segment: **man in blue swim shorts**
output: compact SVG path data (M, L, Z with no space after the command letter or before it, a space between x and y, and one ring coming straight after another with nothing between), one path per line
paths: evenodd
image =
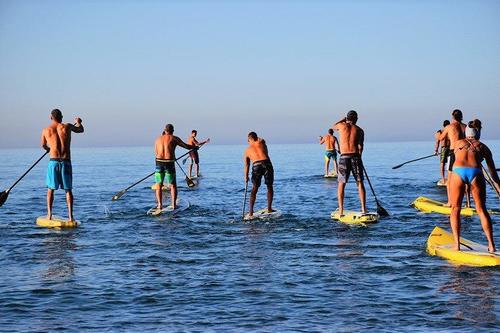
M72 175L71 154L70 150L71 142L71 132L80 133L84 132L81 118L75 118L75 124L66 123L62 123L63 115L59 109L55 109L51 111L51 117L52 123L42 131L41 146L49 152L50 160L48 166L46 178L46 184L48 188L47 195L47 218L52 220L52 211L54 195L54 191L60 188L66 190L66 199L68 207L68 217L69 221L74 221L73 212Z

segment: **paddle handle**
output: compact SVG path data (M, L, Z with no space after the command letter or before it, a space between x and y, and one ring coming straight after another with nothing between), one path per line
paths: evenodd
M49 152L50 151L46 151L28 170L24 173L23 174L10 188L6 191L7 193L11 191L28 173L46 156Z

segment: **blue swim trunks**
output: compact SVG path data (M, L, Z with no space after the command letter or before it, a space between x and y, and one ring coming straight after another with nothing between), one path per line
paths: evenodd
M72 166L70 160L50 159L47 170L46 184L49 189L56 190L60 188L66 190L72 190Z
M331 158L335 159L337 158L337 154L335 150L326 150L325 153L325 160L329 160Z

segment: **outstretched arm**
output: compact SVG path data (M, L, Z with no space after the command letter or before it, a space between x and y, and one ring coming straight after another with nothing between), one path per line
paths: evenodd
M346 124L347 118L345 117L333 124L332 129L336 130L337 132L340 128L345 122Z
M82 133L84 132L84 128L82 124L82 119L77 117L76 119L75 117L75 124L69 124L69 126L72 132L78 133Z
M320 146L322 144L324 144L325 140L323 136L319 136L319 142Z
M435 150L434 150L436 155L437 155L440 145L441 140L440 142L439 137L441 131L437 131L435 135L435 140L436 138L435 145Z
M193 150L193 149L197 150L198 148L198 146L196 145L190 145L181 140L179 137L175 137L177 145L189 150Z

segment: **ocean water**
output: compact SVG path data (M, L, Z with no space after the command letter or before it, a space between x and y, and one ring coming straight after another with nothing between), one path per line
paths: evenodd
M60 231L36 227L35 218L45 214L45 159L11 193L7 201L0 209L0 331L59 331L220 331L303 332L328 331L493 331L500 327L499 291L500 273L498 269L458 266L425 253L426 240L435 224L449 229L446 216L420 213L408 205L420 194L445 201L445 190L434 186L439 177L437 157L392 170L393 165L432 153L433 142L422 143L368 143L364 156L365 165L380 200L391 216L366 227L348 226L331 220L328 214L337 207L336 180L323 179L323 148L318 145L269 145L275 171L275 206L285 213L279 220L246 223L240 222L243 196L242 146L218 146L210 144L200 150L202 178L196 188L188 189L178 168L179 195L191 203L191 208L172 219L145 216L145 212L156 203L150 188L153 178L132 189L118 201L111 202L112 195L154 170L153 148L74 148L73 153L75 217L83 223L78 229ZM42 152L37 149L1 150L0 187L7 188ZM477 217L463 219L463 237L486 243ZM348 183L345 207L358 210L359 204L355 184ZM55 214L67 216L63 191L57 191L55 201ZM489 190L488 207L498 209L499 200ZM265 207L265 187L258 195L256 208ZM486 141L498 159L500 141ZM376 209L372 195L368 192L369 208ZM495 240L500 247L499 228Z

